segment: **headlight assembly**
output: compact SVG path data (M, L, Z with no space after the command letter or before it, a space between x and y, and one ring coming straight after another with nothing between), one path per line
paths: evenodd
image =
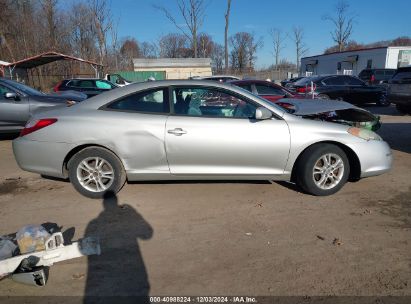
M381 141L382 139L379 135L374 132L370 130L361 128L360 128L353 127L349 128L347 132L354 136L361 138L368 141L371 140L376 140Z

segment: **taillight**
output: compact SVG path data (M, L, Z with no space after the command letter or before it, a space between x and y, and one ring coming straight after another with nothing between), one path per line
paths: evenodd
M374 83L375 79L375 77L373 74L370 79L370 83Z
M60 86L62 85L63 81L61 81L55 85L53 89L55 93L56 92L59 92L60 90Z
M304 87L298 87L296 90L297 93L311 93L311 85L308 85ZM316 84L313 84L313 91L317 90L316 89Z
M48 126L57 122L57 119L53 118L47 118L45 119L35 120L29 121L21 132L20 135L20 137L22 137L26 135L31 133Z

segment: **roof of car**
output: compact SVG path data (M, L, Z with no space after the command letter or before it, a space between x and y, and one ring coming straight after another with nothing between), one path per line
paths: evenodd
M67 78L69 79L63 79L68 81L69 80L104 80L106 79L96 78Z
M217 82L212 82L205 80L192 80L187 79L183 80L166 80L150 81L135 83L112 90L108 91L103 94L98 95L87 100L87 103L82 103L78 106L84 107L88 107L95 108L104 105L109 100L114 100L123 96L134 93L138 91L146 90L165 87L172 86L178 87L181 86L188 86L186 87L197 86L212 87L224 89L228 89L237 93L245 95L252 99L256 97L251 92L245 91L237 86L225 83ZM271 104L268 101L263 100L259 101L265 103L267 107L271 108Z
M236 76L228 75L213 75L211 76L194 76L193 75L192 80L210 79L214 79L225 78L229 78L240 79Z

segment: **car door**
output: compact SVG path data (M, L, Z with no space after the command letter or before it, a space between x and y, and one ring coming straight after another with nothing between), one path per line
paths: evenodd
M166 121L169 114L169 107L168 88L160 87L130 94L114 101L106 105L102 110L106 111L103 115L107 116L107 125L111 122L109 135L105 136L106 141L115 141L122 144L117 145L118 152L121 156L124 162L129 177L133 179L138 179L140 173L144 174L169 173L169 168L166 157L164 137Z
M374 90L374 86L368 86L362 81L361 80L354 77L348 76L343 76L344 78L344 82L349 89L349 99L346 100L348 101L357 104L361 104L371 102L375 102L377 99L377 91L379 90Z
M259 105L241 96L231 92L211 87L191 86L174 87L171 95L175 113L168 118L166 125L165 141L167 157L171 173L177 175L224 176L238 175L245 176L279 175L283 173L288 157L290 145L290 137L287 123L280 118L274 117L270 119L258 121L254 119L255 111Z
M30 111L29 101L27 97L18 94L18 93L7 86L0 84L0 129L17 129L24 126L28 119L30 115L29 111ZM7 93L14 93L18 95L16 99L11 98L6 98L5 95Z
M326 85L324 86L318 87L319 94L323 93L327 95L332 99L342 99L348 102L350 98L349 94L349 90L347 86L346 86L342 77L344 77L343 76L336 76L331 76L324 79L321 81Z

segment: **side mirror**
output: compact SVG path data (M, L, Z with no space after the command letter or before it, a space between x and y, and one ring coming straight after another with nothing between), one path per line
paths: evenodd
M264 120L268 119L272 117L272 113L267 109L263 107L256 108L255 119L260 120Z
M4 94L4 97L7 99L19 100L19 98L17 94L13 92L8 92Z

